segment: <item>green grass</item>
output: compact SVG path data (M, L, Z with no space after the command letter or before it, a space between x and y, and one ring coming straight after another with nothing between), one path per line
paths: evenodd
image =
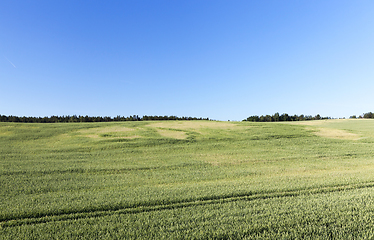
M30 124L0 123L0 239L186 239L256 239L263 238L314 239L339 238L344 239L373 238L374 204L374 120L329 120L297 123L271 123L188 121L100 123Z

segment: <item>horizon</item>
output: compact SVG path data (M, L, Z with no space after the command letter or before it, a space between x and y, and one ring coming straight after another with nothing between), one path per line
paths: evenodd
M305 114L297 115L290 115L286 113L279 114L278 112L272 115L268 114L264 115L253 115L241 120L235 120L231 119L225 120L218 120L207 117L185 116L177 116L173 115L167 116L153 115L155 116L145 115L141 116L137 115L129 115L125 116L117 115L115 117L109 116L99 116L77 115L65 115L57 116L59 115L43 116L22 116L8 115L8 116L0 114L0 122L8 122L31 123L53 123L60 122L58 123L75 122L112 122L135 121L205 121L226 121L239 122L243 121L256 122L285 122L283 121L291 122L295 121L332 120L357 119L373 119L374 113L369 112L358 115L352 115L348 118L343 117L341 118L336 118L328 116L322 116L318 114L314 116ZM278 118L283 116L283 120Z

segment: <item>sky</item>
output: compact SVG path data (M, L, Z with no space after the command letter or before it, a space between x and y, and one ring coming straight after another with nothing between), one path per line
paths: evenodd
M250 116L280 113L329 116L335 119L374 111L374 1L318 0L311 1L289 0L226 0L179 0L123 0L119 1L43 0L1 0L0 8L0 114L20 116L82 115L97 116L163 115L201 117L219 120L243 120Z

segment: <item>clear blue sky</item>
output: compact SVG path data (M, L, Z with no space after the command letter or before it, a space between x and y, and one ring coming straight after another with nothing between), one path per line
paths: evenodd
M203 0L191 1L160 0L144 1L140 0L104 1L54 0L22 1L2 0L0 4L0 114L24 116L79 115L99 116L134 115L170 115L200 117L222 120L242 120L251 115L261 115L278 113L317 115L336 117L347 117L374 110L374 1L327 1L323 0L309 1L268 0L236 1Z

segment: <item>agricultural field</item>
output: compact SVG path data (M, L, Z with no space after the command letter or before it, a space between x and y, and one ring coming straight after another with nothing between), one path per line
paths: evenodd
M266 123L203 121L156 121L97 123L64 123L40 124L0 123L0 239L367 239L374 239L374 120L355 119L351 120L330 120Z

